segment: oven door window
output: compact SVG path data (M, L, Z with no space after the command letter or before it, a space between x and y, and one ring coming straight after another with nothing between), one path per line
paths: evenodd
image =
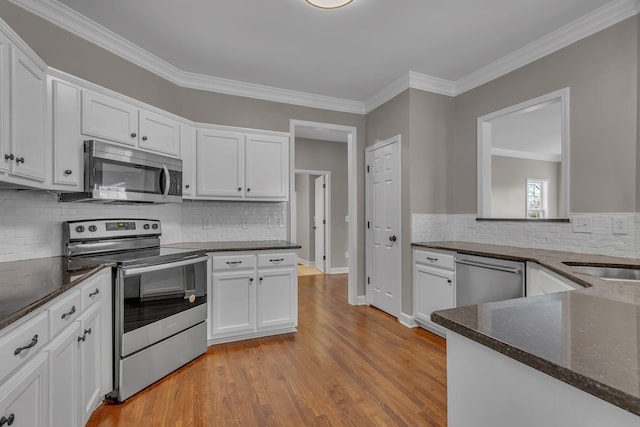
M122 291L124 299L123 309L124 313L123 332L126 333L192 308L201 304L206 304L206 261L193 264L170 268L163 268L160 264L157 270L137 275L124 277Z
M161 186L163 181L164 170L160 168L144 166L104 159L96 158L94 161L94 166L93 170L94 178L93 189L104 191L161 194L162 192Z

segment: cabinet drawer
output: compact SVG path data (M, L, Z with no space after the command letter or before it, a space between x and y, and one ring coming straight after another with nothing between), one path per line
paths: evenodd
M419 250L414 250L414 262L423 264L428 265L434 267L443 268L453 270L455 267L454 258L454 254L449 254L438 252L427 251Z
M243 269L254 269L256 265L256 257L253 255L239 255L235 256L231 255L232 256L213 256L213 269L216 271L234 270Z
M258 254L258 268L267 267L273 267L296 266L297 262L297 256L292 253L278 253L274 254Z
M67 326L70 325L78 318L82 311L82 298L79 290L75 290L54 305L49 309L50 315L50 322L51 326L50 331L50 336L54 337Z
M106 286L111 286L111 282L106 280L101 280L98 278L93 278L91 282L83 286L81 291L82 293L82 307L84 311L91 305L96 302L101 301L103 297L107 292Z
M36 354L49 340L49 335L48 312L45 311L0 339L0 381L2 380L16 368Z

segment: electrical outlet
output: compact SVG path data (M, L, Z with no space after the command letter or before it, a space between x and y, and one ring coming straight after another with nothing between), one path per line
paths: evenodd
M618 235L628 235L632 231L633 225L633 218L629 216L613 216L613 234Z
M211 217L209 216L203 216L202 219L202 227L204 230L208 230L212 228L212 224Z
M582 216L574 216L572 219L572 229L574 233L592 233L592 217L585 215Z
M267 219L267 228L270 229L272 228L271 219L269 216Z
M240 223L241 229L247 229L247 222L244 216L240 218Z
M347 250L345 253L345 259L349 259L349 253Z
M345 222L348 223L349 221L349 216L347 216L349 215L345 216Z

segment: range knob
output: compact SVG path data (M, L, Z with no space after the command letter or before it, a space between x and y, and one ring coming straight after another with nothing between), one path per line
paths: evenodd
M144 224L143 227L145 230L149 230L150 229L150 225L148 224Z
M90 225L88 228L89 231L92 232L96 232L97 230L97 226L95 225Z
M76 232L81 233L85 231L85 227L81 225L80 225L75 228Z
M153 224L152 227L152 229L157 230L158 228L158 224Z

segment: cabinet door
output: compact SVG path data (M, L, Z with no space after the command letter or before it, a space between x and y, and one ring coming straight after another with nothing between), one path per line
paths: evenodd
M13 163L8 157L11 153L11 146L9 119L10 121L9 108L10 92L9 77L10 69L9 65L10 49L9 39L4 34L0 32L0 171L8 172Z
M258 297L257 316L258 320L257 324L258 330L275 329L286 327L293 327L296 323L295 313L297 301L297 275L295 270L289 269L276 269L272 270L258 270Z
M139 147L174 156L179 156L180 152L180 126L178 122L169 118L144 110L140 110L139 121L139 128L140 134Z
M126 103L109 97L84 90L82 100L82 133L86 135L110 140L133 146L137 146L138 140L138 108Z
M434 311L455 307L455 291L454 287L455 273L423 266L417 265L414 268L414 317L418 320L432 325L441 330L439 326L431 323L430 315Z
M193 199L195 195L196 160L195 153L196 149L195 144L195 130L193 127L181 124L180 127L180 157L183 163L183 175L182 180L183 184L182 193L184 199Z
M12 172L14 175L41 181L45 180L45 126L46 96L46 77L44 72L29 58L20 50L13 46L12 50L11 101L11 136L12 152L14 156Z
M0 423L4 421L3 425L7 425L35 427L44 427L48 425L48 374L47 353L42 351L34 360L19 371L0 389Z
M250 135L246 136L246 160L245 165L246 175L246 198L286 200L289 184L288 179L289 172L288 155L288 137Z
M59 80L52 80L53 118L53 183L59 185L67 186L69 190L75 189L80 190L83 186L83 139L81 135L81 90L77 87Z
M244 195L244 135L240 133L205 130L199 130L197 135L196 160L197 164L196 171L197 175L196 192L197 196L208 198L231 199L242 199Z
M255 270L247 270L230 273L213 272L213 293L211 301L212 335L215 337L255 332L256 323L256 297Z
M79 333L81 340L80 350L81 382L81 398L82 424L84 425L89 418L93 411L101 403L101 377L102 373L101 332L102 327L101 306L98 304L92 306L79 318L81 327Z
M73 427L81 425L81 414L79 406L81 396L80 369L80 339L80 322L74 322L73 326L68 327L59 338L50 344L48 348L49 354L50 381L49 388L49 400L50 420L52 426L66 426Z

